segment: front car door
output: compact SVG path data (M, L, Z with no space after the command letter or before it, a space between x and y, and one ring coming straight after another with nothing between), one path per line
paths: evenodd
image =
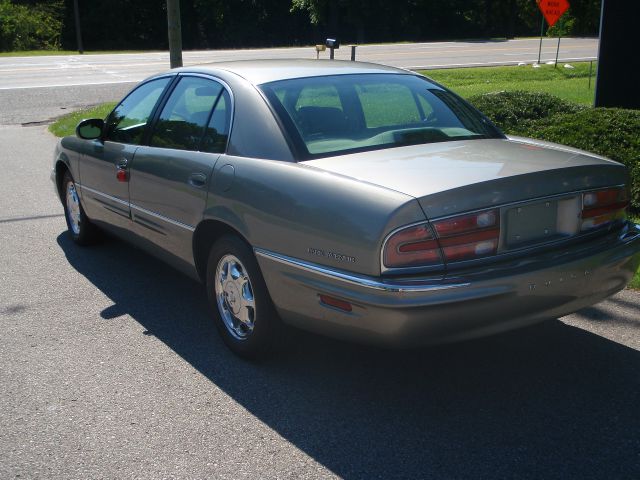
M226 147L231 115L230 94L222 84L209 78L192 75L181 75L172 92L162 107L149 138L148 146L139 146L130 170L130 191L131 213L135 232L174 257L165 259L180 268L193 262L192 237L196 226L202 218L207 198L207 188L217 159Z
M112 112L106 120L105 130L101 138L93 141L84 151L79 171L83 204L89 218L98 223L104 223L118 227L128 228L130 224L129 187L127 169L133 160L136 151L144 138L148 123L165 90L173 77L167 76L144 83L130 93Z

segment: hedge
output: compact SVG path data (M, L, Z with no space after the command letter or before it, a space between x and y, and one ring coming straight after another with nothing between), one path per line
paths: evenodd
M514 91L510 92L502 92L488 93L474 96L469 99L474 105L498 125L505 130L509 128L518 126L523 120L536 120L562 113L576 113L589 107L563 100L550 94L541 92Z
M636 110L605 108L590 108L567 102L548 94L524 92L500 92L475 96L468 99L506 133L540 139L566 145L596 153L624 164L629 169L631 181L631 204L634 211L640 212L640 111Z

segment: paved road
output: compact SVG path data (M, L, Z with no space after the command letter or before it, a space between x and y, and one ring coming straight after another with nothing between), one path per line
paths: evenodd
M203 287L115 239L92 248L77 248L67 237L60 204L55 200L48 176L54 141L43 126L25 127L0 125L0 163L4 169L0 220L0 478L369 478L528 478L565 479L640 478L640 335L640 294L628 290L595 307L557 321L481 341L411 352L381 351L298 334L294 345L263 366L241 362L224 348L207 316Z
M168 53L161 53L33 57L0 57L0 125L47 121L71 110L121 98L137 81L168 68ZM478 65L512 64L522 62L531 63L537 61L538 39L474 42L439 42L435 43L361 46L358 50L358 59L410 68L431 68ZM312 58L316 55L311 47L302 48L184 52L185 65L236 59L277 58ZM560 56L563 61L595 58L597 54L597 39L564 39L561 43ZM555 58L556 41L545 38L543 45L543 61ZM348 59L350 54L346 47L335 52L338 59Z
M156 53L60 56L40 57L10 57L0 58L0 89L6 89L135 82L155 73L168 69L169 65L168 53L163 52ZM448 42L412 44L367 45L358 47L356 59L414 69L482 65L515 64L522 62L537 62L539 40L535 39L520 39L505 41ZM311 47L298 48L196 51L184 53L184 64L188 65L233 60L267 58L315 58L315 50ZM561 42L560 57L561 61L593 59L597 56L598 39L569 38ZM542 61L554 60L557 42L553 39L544 39ZM350 49L346 46L336 51L336 59L350 60ZM322 58L328 58L328 52L324 52Z

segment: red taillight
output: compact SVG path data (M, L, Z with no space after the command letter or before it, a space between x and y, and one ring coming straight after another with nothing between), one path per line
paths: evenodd
M614 188L589 192L583 194L583 206L581 216L582 220L581 225L581 230L584 231L607 225L617 220L626 218L626 210L629 204L629 196L626 188Z
M493 209L449 218L433 222L434 235L428 223L402 229L389 237L385 245L383 259L385 268L400 268L439 265L444 261L451 262L474 259L496 254L500 235L499 210Z
M439 247L428 224L423 224L407 228L397 232L388 238L385 246L383 258L384 265L388 268L395 268L421 266L427 266L441 263Z
M437 233L445 261L450 262L470 260L496 254L500 236L499 211L495 209L450 218L434 222L434 227Z
M477 213L453 217L445 220L434 222L434 227L439 238L460 234L467 232L489 227L494 227L498 222L498 210L490 210Z

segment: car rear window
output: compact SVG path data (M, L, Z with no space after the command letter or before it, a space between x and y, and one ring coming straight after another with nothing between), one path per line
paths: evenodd
M502 138L503 134L478 112L454 94L418 76L398 74L359 74L303 78L271 82L260 87L278 115L288 134L304 159L405 145L480 138Z

